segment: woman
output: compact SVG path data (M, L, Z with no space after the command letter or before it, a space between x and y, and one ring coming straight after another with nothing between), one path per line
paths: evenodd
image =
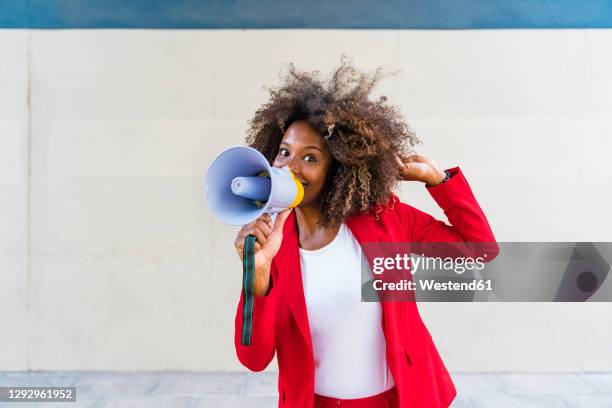
M298 207L279 213L274 224L268 214L241 228L234 244L241 259L245 237L250 233L256 237L254 260L255 274L251 345L241 345L242 318L244 297L242 292L236 316L235 346L239 360L253 372L265 369L276 353L279 367L279 406L300 408L336 406L353 407L448 407L456 394L453 383L413 302L361 302L359 287L361 268L360 245L366 242L494 242L493 234L464 177L458 168L443 171L425 157L406 154L417 141L395 108L387 105L384 97L372 102L367 98L380 77L380 69L371 75L362 74L344 60L328 83L321 82L317 73L301 73L292 66L282 85L272 90L270 100L259 109L252 120L247 143L262 152L275 167L289 166L304 187L304 199ZM400 180L421 182L445 212L451 224L446 224L398 200L392 192Z

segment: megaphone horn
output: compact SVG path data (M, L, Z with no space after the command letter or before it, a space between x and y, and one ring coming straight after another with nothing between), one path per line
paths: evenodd
M278 168L270 166L267 159L256 149L248 147L232 147L219 154L213 161L208 170L204 183L205 197L213 214L223 222L234 225L243 225L252 222L265 213L276 213L288 208L297 206L302 201L304 194L303 187L288 167Z

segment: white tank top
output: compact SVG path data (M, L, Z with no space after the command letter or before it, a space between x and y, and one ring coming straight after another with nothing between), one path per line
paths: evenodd
M315 394L342 399L362 398L378 394L392 388L395 384L387 364L385 351L386 345L384 334L382 330L382 309L379 302L361 302L361 247L347 226L343 223L333 241L324 247L317 250L309 250L299 249L305 298L312 341L315 366Z

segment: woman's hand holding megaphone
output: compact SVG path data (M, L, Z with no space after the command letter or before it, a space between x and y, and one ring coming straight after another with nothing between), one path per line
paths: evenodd
M272 260L279 251L283 236L283 227L285 222L291 211L290 208L279 213L274 224L270 215L266 213L253 222L249 224L244 225L238 233L234 243L241 261L242 261L245 238L250 234L257 238L254 248L254 294L257 296L265 296L268 292L270 281L270 273Z

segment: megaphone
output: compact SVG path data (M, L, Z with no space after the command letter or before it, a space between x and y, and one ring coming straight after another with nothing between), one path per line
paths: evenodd
M254 221L265 213L278 213L287 208L295 207L302 201L304 194L303 186L288 167L278 168L270 166L267 159L256 149L249 147L232 147L219 154L210 165L204 183L205 198L212 213L223 222L232 225L243 225Z

